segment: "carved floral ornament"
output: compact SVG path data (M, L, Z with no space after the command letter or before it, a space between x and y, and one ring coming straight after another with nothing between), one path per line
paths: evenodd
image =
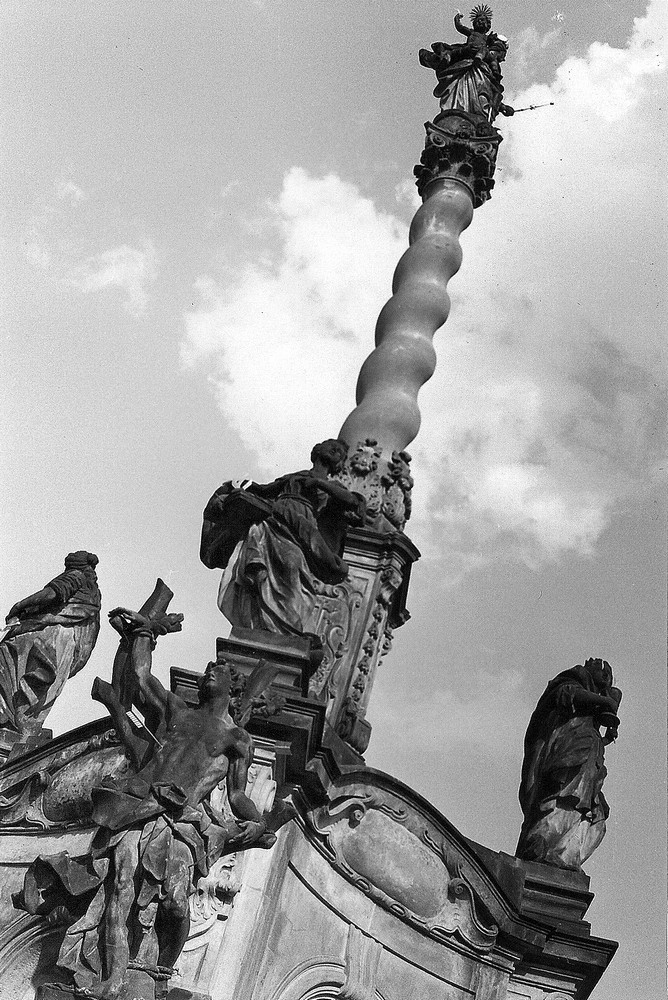
M494 946L499 929L484 912L483 906L466 878L461 860L446 839L415 810L385 790L354 785L345 794L306 816L313 842L338 872L379 905L435 939L443 941L455 936L477 952L489 952Z
M349 455L342 470L335 477L352 492L364 496L366 506L365 523L379 530L402 530L411 513L411 493L414 482L410 472L411 455L405 451L394 451L389 458L384 456L382 448L375 439L369 438L357 442L355 449Z
M331 682L337 672L337 667L349 651L355 616L362 605L368 586L368 581L356 577L352 582L334 585L316 582L316 616L309 624L309 629L321 636L325 655L321 664L310 681L310 691L317 696L326 691L327 698L333 696Z

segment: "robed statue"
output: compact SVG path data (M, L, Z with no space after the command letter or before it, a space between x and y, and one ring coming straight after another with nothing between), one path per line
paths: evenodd
M95 570L98 560L95 554L84 551L77 551L66 555L64 571L49 582L39 591L15 603L7 616L7 623L0 644L0 728L21 742L37 734L66 681L80 671L88 661L99 633L101 597Z
M66 927L56 965L69 978L77 995L126 1000L136 996L153 997L153 983L168 980L190 930L189 899L199 880L223 854L252 846L269 847L276 841L273 831L295 813L283 802L262 816L244 790L254 750L251 736L230 714L232 671L224 658L208 665L200 682L198 707L193 707L165 688L151 672L152 652L157 636L180 630L182 615L157 614L153 617L118 608L110 616L128 650L126 689L131 691L134 709L141 712L145 721L142 727L130 723L115 687L97 678L92 695L107 705L128 758L128 768L92 789L92 820L97 828L86 856L73 858L66 852L36 859L29 867L16 905ZM209 794L224 782L230 811L226 816L212 805ZM264 664L257 667L267 680Z
M466 42L459 44L436 42L432 44L431 50L420 49L419 58L421 64L435 71L438 82L433 94L440 99L441 111L463 111L492 123L498 114L513 115L513 109L502 102L503 92L501 64L505 59L508 49L508 39L492 31L492 11L487 5L480 5L473 8L470 15L472 25L471 29L463 23L461 12L457 11L454 18L455 29L466 37Z
M590 658L585 663L559 674L548 685L531 717L524 741L524 758L519 796L524 818L516 853L522 859L542 862L559 867L579 870L603 839L609 808L602 791L605 776L604 747L616 739L619 725L617 713L622 694L613 684L612 670L605 660Z
M227 482L218 489L205 508L200 556L206 567L225 569L220 585L218 603L222 612L233 625L291 635L301 635L314 605L316 580L331 584L343 582L348 574L348 566L342 558L348 524L363 522L364 499L333 478L343 467L348 448L341 440L328 440L314 446L311 454L312 468L288 474L268 484Z

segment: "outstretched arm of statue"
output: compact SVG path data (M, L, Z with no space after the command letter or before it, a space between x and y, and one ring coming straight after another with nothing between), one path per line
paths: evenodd
M352 492L336 480L328 479L318 479L318 487L331 496L342 506L354 510L358 509L360 505L360 499L363 501L361 494Z
M57 597L55 589L48 584L39 591L15 603L10 610L6 618L7 621L13 618L21 618L37 613L56 601Z
M472 29L462 23L462 13L458 8L454 16L454 24L457 31L464 35L468 37L472 33Z
M147 706L162 713L170 695L159 680L151 674L152 660L152 651L155 645L156 636L170 632L180 631L184 615L178 614L168 614L152 619L124 608L116 608L109 613L110 623L131 645L129 672L134 679L140 696L138 707L142 710Z

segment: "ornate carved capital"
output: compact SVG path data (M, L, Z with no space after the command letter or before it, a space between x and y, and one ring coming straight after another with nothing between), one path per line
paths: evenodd
M428 186L435 180L446 178L458 180L470 190L475 209L483 204L491 195L498 147L502 139L501 135L486 119L458 110L447 110L438 115L433 122L425 122L426 138L425 147L419 163L414 169L419 195L425 199Z

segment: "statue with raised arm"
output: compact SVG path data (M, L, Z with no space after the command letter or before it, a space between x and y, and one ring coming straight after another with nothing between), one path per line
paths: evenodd
M343 467L349 447L340 440L328 440L314 446L311 454L312 468L285 475L269 484L257 484L247 481L241 484L226 483L215 493L205 508L200 556L206 566L226 569L219 590L219 608L233 625L300 636L315 602L314 580L330 583L340 583L348 576L348 567L342 557L348 522L362 523L365 500L333 478Z
M455 14L454 22L456 30L466 36L466 42L459 44L436 42L432 44L431 50L421 49L418 57L422 65L434 70L439 80L433 94L440 99L441 112L462 110L491 124L498 114L513 115L513 109L502 102L503 93L501 63L505 59L508 48L508 39L491 31L492 11L487 5L480 5L473 8L470 15L472 25L471 29L463 23L460 10Z
M95 568L98 562L97 556L84 550L66 555L64 571L35 593L14 604L7 616L5 629L0 644L0 728L15 740L24 742L39 732L47 715L67 680L81 670L88 661L98 636L101 599Z
M273 831L294 814L284 802L262 816L245 792L248 770L253 758L253 739L230 715L231 670L224 659L208 665L200 683L199 704L195 709L166 689L151 672L152 650L158 635L181 630L181 614L142 615L119 607L109 617L130 650L126 669L132 676L133 705L145 716L143 728L130 723L115 688L98 678L91 693L108 708L127 753L129 768L121 776L110 776L92 790L93 820L97 828L86 857L72 858L66 853L36 859L26 873L23 891L14 904L67 926L56 966L71 978L75 995L126 1000L136 997L153 999L155 983L168 980L188 935L190 923L188 900L201 876L225 853L252 846L269 847L276 841ZM208 796L225 781L230 812L227 817L212 806ZM265 682L269 680L263 664L258 665Z
M524 742L524 758L519 796L524 818L516 853L517 857L565 868L579 870L603 839L609 809L601 789L607 772L604 763L604 747L616 739L619 725L617 713L622 694L613 684L612 672L608 662L590 657L586 662L560 674L551 681L540 699L529 723Z

